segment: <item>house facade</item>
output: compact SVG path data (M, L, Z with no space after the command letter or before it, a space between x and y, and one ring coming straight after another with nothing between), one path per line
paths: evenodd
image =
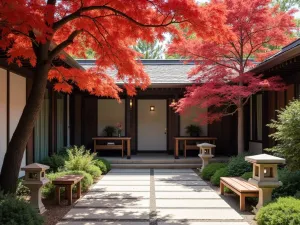
M198 124L194 120L195 116L199 110L206 111L210 109L193 109L189 113L182 115L177 114L169 105L177 101L184 96L185 87L192 84L186 77L187 72L195 65L191 63L186 64L178 60L142 60L146 71L149 75L152 83L150 87L145 90L137 90L137 95L133 97L127 96L125 92L121 94L121 104L114 99L102 98L92 96L75 88L71 95L54 92L51 82L48 83L43 106L31 137L28 143L23 159L22 166L34 162L39 162L48 156L57 153L65 146L74 145L84 145L89 149L94 149L92 137L105 136L103 129L107 126L115 126L121 123L123 128L121 135L131 137L131 148L132 154L151 153L159 154L163 153L174 154L174 137L186 136L185 127L191 124ZM285 106L290 100L299 96L300 72L300 41L298 40L283 48L281 52L271 57L252 70L256 74L262 74L266 77L280 75L287 84L287 89L281 92L265 92L254 95L246 106L245 115L245 137L246 147L250 152L261 153L265 147L269 147L275 144L268 136L273 131L265 125L272 119L276 118L276 110ZM27 64L21 68L14 65L7 65L4 56L0 61L0 125L0 167L1 167L7 146L21 115L32 84L32 68ZM237 117L235 116L225 117L219 122L207 125L201 126L201 137L217 137L215 155L229 156L237 154ZM94 60L75 60L67 56L64 61L55 61L58 65L87 69L95 64ZM113 155L120 158L119 151L102 151L100 155ZM197 151L191 151L189 156L197 156ZM110 75L114 76L113 70ZM122 87L122 83L118 84Z

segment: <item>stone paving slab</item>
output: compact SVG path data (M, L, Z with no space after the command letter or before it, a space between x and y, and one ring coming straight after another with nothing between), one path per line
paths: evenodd
M100 208L102 209L94 208L72 208L64 217L64 219L81 220L85 219L94 220L105 219L109 220L128 219L132 220L137 219L141 220L142 219L149 219L149 214L150 210L145 208L139 208L135 209L127 208Z
M157 174L154 176L155 180L165 181L166 180L176 180L181 181L196 180L200 180L200 178L195 174L187 174L189 175L181 174L177 174L161 175L157 175Z
M179 185L184 186L207 186L207 183L206 182L201 180L189 181L177 181L171 180L168 180L164 181L155 181L155 185L158 186L175 186Z
M113 221L97 222L83 222L69 221L65 221L57 224L58 225L149 225L149 222L131 222L117 221Z
M150 203L149 199L85 199L78 201L78 203L74 206L77 207L83 207L102 208L108 208L106 207L115 208L135 208L139 207L148 208Z
M230 207L224 200L220 198L221 199L157 199L156 202L156 207L159 208L230 208Z
M89 191L99 191L112 192L116 192L120 191L121 192L125 192L129 191L129 192L133 191L137 191L144 192L150 191L150 186L107 186L95 185L89 189L91 190Z
M84 199L91 199L112 198L118 199L129 198L145 198L149 199L150 197L150 192L137 192L131 191L123 192L117 191L119 192L93 192L89 191L83 198Z
M188 209L184 208L182 209L157 209L157 216L158 220L201 220L242 220L243 218L234 210L230 208L228 209Z
M121 181L109 180L100 180L102 181L98 184L100 184L104 186L113 186L117 185L128 186L149 186L150 184L150 180L148 181L140 180L142 181L137 181L125 180Z
M164 222L159 221L158 224L159 225L250 225L246 222L215 222L199 222L183 221L162 221Z
M154 169L154 174L163 173L171 174L172 173L193 173L195 172L191 169Z
M221 197L215 192L209 192L205 191L207 192L157 192L155 193L156 199L187 199L185 200L192 199L221 199Z
M130 180L135 181L146 180L150 180L150 175L146 174L129 175L123 174L125 175L115 174L117 175L111 174L105 176L100 180L103 181L109 180L112 181L117 181Z
M122 169L114 168L110 170L109 174L118 173L127 173L125 174L132 173L146 173L150 174L150 169Z
M214 192L214 191L211 187L207 186L156 186L155 189L155 191L170 192L174 191L179 192L177 191L188 192Z

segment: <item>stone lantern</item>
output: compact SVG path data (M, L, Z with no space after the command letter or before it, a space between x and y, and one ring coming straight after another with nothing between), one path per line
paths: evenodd
M212 154L212 149L216 147L217 146L209 143L200 143L202 144L197 144L197 147L201 148L200 149L199 155L198 155L202 160L202 165L201 172L205 167L205 166L209 164L209 160L213 157L215 156L213 155Z
M278 179L278 164L285 164L285 159L270 155L266 154L259 154L261 155L247 156L246 155L245 160L253 164L253 174L252 178L249 179L249 182L259 188L259 201L257 205L258 209L264 205L272 200L272 193L273 189L282 185L282 184Z
M41 191L43 186L49 182L45 175L46 170L49 169L49 166L44 165L36 163L34 163L26 166L21 169L25 172L25 176L23 184L30 189L31 197L31 198L30 202L33 207L37 209L40 214L44 213L46 210L41 200Z

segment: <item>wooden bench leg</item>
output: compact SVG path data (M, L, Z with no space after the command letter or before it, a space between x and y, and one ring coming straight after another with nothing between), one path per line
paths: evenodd
M222 181L220 183L220 194L223 195L224 195L224 185Z
M66 185L66 190L68 198L68 205L71 205L72 203L72 187L73 186L69 185L67 187Z
M81 182L80 180L77 184L77 198L78 200L81 196Z
M240 209L241 211L245 211L245 197L242 193L240 196Z
M55 192L56 204L60 205L60 187L58 186L55 187Z

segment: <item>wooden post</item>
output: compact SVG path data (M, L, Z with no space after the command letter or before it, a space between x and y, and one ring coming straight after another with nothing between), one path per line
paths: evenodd
M220 183L220 194L223 195L224 195L224 185L222 181Z
M122 140L122 159L124 155L124 140Z
M240 196L240 209L241 211L245 211L245 197L242 193Z
M127 159L130 159L131 157L131 152L130 141L132 140L128 139L127 140Z
M80 180L77 184L77 198L78 200L81 196L81 182Z
M56 202L59 206L60 204L60 186L56 186L55 188L55 192Z
M67 185L66 188L68 199L68 205L71 205L72 203L72 185Z
M175 155L175 159L179 159L178 154L178 147L179 143L178 145L178 139L175 138L175 153L174 151Z

